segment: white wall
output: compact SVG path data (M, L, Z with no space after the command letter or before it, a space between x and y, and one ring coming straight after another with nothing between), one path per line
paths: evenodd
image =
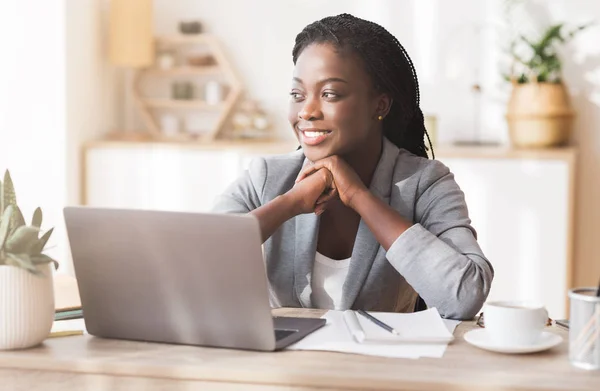
M47 252L61 262L64 256L64 232L61 228L61 209L66 198L66 174L65 77L65 3L61 0L23 0L3 2L0 14L0 46L2 53L0 63L0 173L9 168L16 188L18 200L26 220L30 219L35 208L40 205L44 213L44 230L56 225L56 230L47 246L56 246Z
M66 151L66 184L65 205L78 205L80 201L81 182L82 178L81 147L87 141L100 137L104 134L117 128L122 114L122 92L118 70L111 66L107 60L107 48L106 41L108 18L109 0L66 0L66 5L64 26L66 30L65 44L66 94L66 143L64 147ZM65 270L71 273L72 268L68 243L63 241Z
M108 0L24 0L3 2L0 14L0 46L3 50L0 65L0 157L0 170L3 175L5 168L10 169L17 192L18 201L25 216L28 220L36 206L41 206L44 213L44 229L56 228L48 245L48 254L59 260L61 272L73 273L62 213L63 206L78 204L81 174L80 151L83 142L107 132L118 119L115 108L120 102L116 98L114 72L104 58L104 39Z

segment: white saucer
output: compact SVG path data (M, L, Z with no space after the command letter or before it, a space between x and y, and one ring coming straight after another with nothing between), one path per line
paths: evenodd
M518 354L538 352L549 349L561 343L564 339L560 336L549 332L542 332L542 335L539 341L535 344L523 345L503 346L492 343L486 330L482 328L483 329L478 329L472 330L464 334L465 341L479 348L501 353L514 353Z

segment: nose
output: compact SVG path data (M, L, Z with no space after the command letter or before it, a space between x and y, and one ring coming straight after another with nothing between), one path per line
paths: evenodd
M322 117L319 101L315 99L306 99L301 109L299 110L298 115L299 119L306 121L312 121L318 119Z

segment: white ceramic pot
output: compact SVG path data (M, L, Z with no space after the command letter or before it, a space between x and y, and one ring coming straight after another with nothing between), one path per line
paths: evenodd
M34 275L26 270L12 266L0 265L0 350L28 348L39 344L47 338L52 327L54 316L54 297L52 264L38 266L43 275Z

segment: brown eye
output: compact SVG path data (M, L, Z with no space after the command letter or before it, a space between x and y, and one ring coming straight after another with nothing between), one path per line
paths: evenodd
M303 98L302 94L293 91L293 92L290 93L292 100L297 101L303 100L301 99Z
M324 92L323 95L324 98L329 99L334 99L339 97L336 93L330 92Z

